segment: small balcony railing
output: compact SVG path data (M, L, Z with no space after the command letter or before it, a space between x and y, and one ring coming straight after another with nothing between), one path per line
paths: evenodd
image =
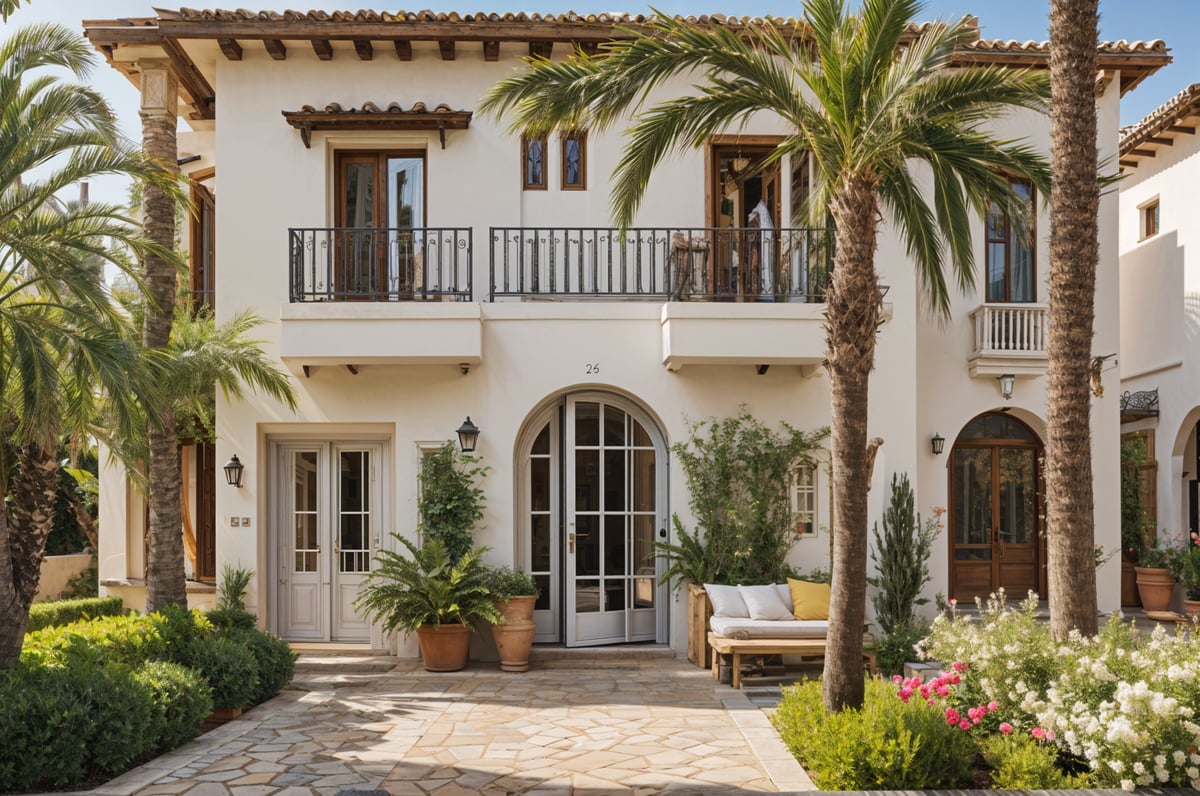
M467 228L294 228L289 230L290 298L291 302L331 301L472 300L472 230Z
M491 298L510 297L560 299L749 300L822 302L832 264L832 232L824 229L781 228L631 228L624 230L609 228L492 227L491 232Z
M1046 352L1048 321L1048 309L1046 305L1023 303L988 303L979 307L971 313L974 326L974 356L996 356L1015 355L1044 356Z

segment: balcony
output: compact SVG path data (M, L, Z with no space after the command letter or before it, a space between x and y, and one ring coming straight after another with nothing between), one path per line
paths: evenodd
M969 372L972 377L994 377L1006 374L1018 376L1039 376L1045 373L1047 362L1048 307L1043 304L1019 303L988 303L979 307L971 313L973 328L973 348L969 360Z
M558 300L748 301L821 303L832 264L832 235L825 229L697 228L572 228L492 227L491 232L491 299Z
M472 230L468 228L294 228L289 230L290 302L366 301L377 302L414 301L472 301Z

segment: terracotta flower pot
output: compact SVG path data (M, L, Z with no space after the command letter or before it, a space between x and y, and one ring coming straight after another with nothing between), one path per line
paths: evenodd
M416 630L424 668L429 672L446 672L459 671L465 667L468 659L471 631L469 627L459 624L443 624L438 627L431 625L422 625Z
M1155 568L1135 567L1137 587L1143 608L1147 613L1168 611L1175 585L1175 581L1169 569L1162 568Z
M1200 599L1195 600L1191 599L1186 599L1183 601L1186 615L1194 621L1200 616Z
M530 652L535 632L535 627L532 616L537 596L521 596L507 599L497 599L494 604L503 617L502 623L492 625L492 630L500 660L500 666L503 671L518 672L528 671Z

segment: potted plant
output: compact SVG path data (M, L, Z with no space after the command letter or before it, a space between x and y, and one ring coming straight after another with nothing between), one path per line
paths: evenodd
M492 632L499 655L501 670L515 672L528 672L530 652L535 632L535 626L532 616L540 591L533 577L526 573L506 567L493 568L488 574L486 582L494 602L494 606L501 617L500 621L492 622Z
M1176 579L1184 588L1186 593L1184 603L1185 611L1190 618L1200 615L1200 535L1192 533L1188 542L1175 556L1172 563L1172 570Z
M1157 535L1151 540L1147 540L1138 548L1137 561L1135 568L1137 588L1142 605L1147 614L1168 611L1175 584L1175 578L1171 565L1178 554L1178 549Z
M365 581L355 605L382 624L386 631L400 630L417 635L424 666L427 671L458 671L466 666L473 623L479 620L493 622L500 619L485 581L487 570L481 561L486 547L467 550L456 561L452 560L446 544L439 538L430 538L419 548L407 539L392 534L407 551L382 550L376 557L374 568Z

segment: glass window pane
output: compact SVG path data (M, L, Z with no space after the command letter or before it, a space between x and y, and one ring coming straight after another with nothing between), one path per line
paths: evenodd
M634 608L653 608L655 603L655 580L648 578L639 578L634 581Z
M604 445L609 446L624 446L626 442L626 414L619 409L609 406L604 406Z
M657 552L654 546L656 523L654 515L636 515L633 519L633 559L634 575L653 575L656 571L656 562Z
M600 405L596 403L588 402L580 402L575 405L575 445L580 446L598 446L600 441L599 424Z
M633 430L633 444L637 447L652 447L652 442L647 432L640 422L635 419L631 418L631 423Z
M343 227L375 227L373 214L374 170L374 163L348 162L345 165L344 180L344 212Z
M576 582L576 612L581 613L589 613L600 612L600 580L581 580Z
M543 185L545 181L544 168L545 142L541 139L527 139L526 144L526 185Z
M550 452L550 426L548 423L538 435L532 447L532 454L537 455L548 455Z
M619 511L624 511L626 507L626 491L627 487L625 466L627 454L625 450L604 450L604 502L603 509L608 512Z
M531 570L545 572L551 570L551 538L550 515L534 515L531 519Z
M550 610L551 605L550 592L550 575L534 575L534 580L539 589L539 595L535 605L535 610Z
M602 610L612 612L625 610L625 597L627 580L622 579L616 580L608 579L604 581L604 592L605 602Z
M999 521L1001 542L1008 544L1033 544L1036 536L1036 453L1031 449L1001 449L999 453L1000 466Z
M993 243L987 244L987 300L1001 302L1007 300L1006 274L1005 270L1007 250L1006 243Z
M600 574L600 531L599 516L577 516L575 532L575 573L579 576L595 576Z
M638 511L652 511L656 509L656 469L655 452L651 450L636 450L632 452L633 466L632 480L633 502L633 510Z
M576 486L576 511L598 511L600 507L600 485L599 462L600 451L596 450L577 450L575 454L576 464L575 470Z
M551 475L549 458L532 458L530 464L530 488L531 510L536 511L550 511Z
M565 172L564 181L567 186L581 185L582 181L581 168L581 148L579 138L568 138L563 140L564 152L564 166Z
M604 536L603 540L604 560L604 570L603 574L609 576L626 574L626 515L609 515L604 517Z
M954 476L955 492L952 497L953 507L954 538L957 544L990 544L992 527L992 460L990 448L956 448L954 454Z

